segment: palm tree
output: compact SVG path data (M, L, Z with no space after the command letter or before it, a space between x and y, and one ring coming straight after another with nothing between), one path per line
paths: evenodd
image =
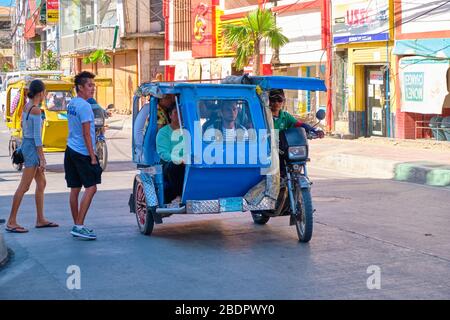
M99 61L103 63L105 65L109 65L111 62L111 58L106 52L104 49L99 49L93 52L88 56L83 59L83 63L86 64L92 63L96 63Z
M242 70L249 62L252 57L254 62L253 71L255 75L260 75L260 46L262 41L266 40L270 47L275 50L280 48L289 42L288 38L282 34L281 28L277 27L274 15L270 10L257 8L258 9L249 13L242 21L242 25L226 25L224 31L224 39L226 45L236 52L235 65L238 70Z

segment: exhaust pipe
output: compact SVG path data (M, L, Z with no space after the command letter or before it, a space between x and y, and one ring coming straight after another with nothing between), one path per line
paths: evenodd
M178 214L182 214L186 213L186 207L184 206L176 208L157 208L155 212L163 216L166 215Z

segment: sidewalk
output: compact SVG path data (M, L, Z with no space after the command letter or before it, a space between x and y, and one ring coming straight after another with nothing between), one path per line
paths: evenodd
M392 179L442 187L450 187L450 142L445 142L430 140L403 140L377 137L363 138L349 140L329 137L319 140L310 141L310 149L311 165L318 167L345 172L364 177L383 179ZM107 120L110 128L123 131L131 134L132 126L131 115L114 114L112 118Z
M117 130L121 130L130 134L131 134L132 124L132 116L130 115L126 115L118 114L114 113L111 117L106 120L106 122L109 128Z
M314 140L310 144L311 165L329 169L342 171L366 177L375 178L392 179L442 187L450 186L450 143L446 142L419 140L404 140L374 137L351 140L345 140L328 137L321 140Z

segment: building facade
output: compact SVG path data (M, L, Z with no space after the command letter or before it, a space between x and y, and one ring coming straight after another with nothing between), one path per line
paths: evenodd
M112 78L113 82L113 87L99 87L96 94L98 102L102 105L114 104L117 111L130 114L133 94L139 83L150 81L155 78L158 73L163 73L164 69L158 63L164 56L164 20L162 12L162 0L149 1L127 0L86 0L77 2L65 0L60 0L61 23L61 57L62 69L67 73L73 74L83 70L88 70L102 77ZM110 64L104 64L99 61L95 63L84 64L82 59L98 49L103 49L111 58Z
M397 91L399 95L397 102L397 115L396 122L398 138L416 139L423 138L435 138L429 126L431 119L438 116L443 117L450 116L450 3L446 1L437 1L431 2L423 0L410 1L400 0L395 2L396 22L394 55L395 53L395 76L397 80Z
M160 63L165 66L167 80L211 81L216 82L231 74L252 73L252 65L245 67L243 71L236 72L233 65L234 52L224 46L223 31L225 26L231 24L238 25L249 12L259 7L268 9L275 13L277 25L282 28L282 32L290 39L289 43L277 52L273 52L268 45L263 43L261 49L262 74L267 75L284 75L310 77L316 77L326 80L332 66L328 64L327 37L329 33L327 13L329 1L317 0L283 0L279 1L245 0L236 1L220 0L175 0L165 2L166 31L166 47L165 60ZM287 96L287 107L289 111L300 117L306 117L314 112L319 108L329 108L331 117L331 95L324 93L306 93L298 91L288 91Z
M395 136L395 82L392 76L394 27L393 0L332 0L332 11L333 63L334 67L333 74L333 105L335 120L335 133L352 137L375 136L391 137Z
M58 51L58 19L48 19L47 12L47 5L54 3L54 0L16 0L14 9L14 16L12 30L12 37L14 56L14 66L16 70L40 70L44 58L48 50L52 51L53 55L57 57Z
M13 68L13 55L11 35L12 29L12 22L14 19L11 8L7 7L0 7L0 67L2 71L6 71Z

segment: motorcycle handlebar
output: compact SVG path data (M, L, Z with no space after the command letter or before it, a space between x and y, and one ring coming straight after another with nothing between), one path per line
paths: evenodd
M308 133L307 134L307 138L311 140L314 139L318 139L319 137L320 136L316 133L312 131Z

